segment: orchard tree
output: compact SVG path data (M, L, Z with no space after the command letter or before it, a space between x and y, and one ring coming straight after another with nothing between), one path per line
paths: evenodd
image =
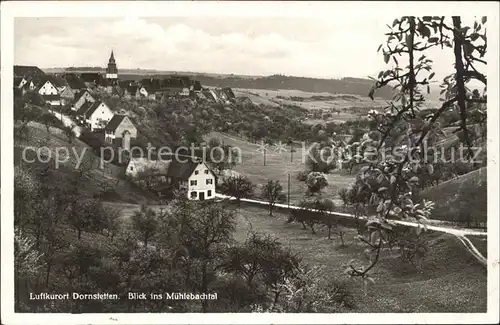
M247 198L252 196L255 188L254 184L245 176L237 175L239 176L232 176L225 179L220 186L221 193L229 195L235 198L238 206L239 206L242 198Z
M269 202L269 214L271 217L276 203L281 202L279 201L284 201L286 197L284 193L283 192L283 188L279 180L273 181L275 180L269 180L268 183L263 186L261 196Z
M318 172L312 172L307 175L306 182L305 182L308 188L307 190L307 194L311 195L318 194L322 191L321 190L327 187L329 183L327 178L325 174Z
M459 141L467 146L466 159L473 158L474 133L471 128L477 108L469 103L486 104L486 89L487 79L484 73L486 62L484 58L487 51L486 16L468 26L464 24L461 17L428 16L420 17L405 16L394 20L387 34L387 42L379 47L386 64L390 65L388 69L379 73L369 94L372 99L377 90L386 86L392 86L397 93L384 112L372 110L369 114L374 129L365 135L360 144L365 147L361 155L365 165L358 174L358 191L369 193L368 198L365 202L375 210L376 218L367 224L370 232L378 234L375 240L366 241L376 255L368 267L355 267L351 265L349 272L352 276L358 276L368 281L368 273L378 260L384 237L389 233L397 232L389 220L396 219L411 221L424 222L432 210L432 203L425 201L417 205L412 199L410 179L414 176L412 172L421 166L435 163L427 158L426 149L434 144L428 135L436 130L451 126L462 133ZM441 83L441 106L424 116L418 112L424 108L426 93L430 93L430 86L436 74L432 71L432 61L427 54L432 49L438 50L451 47L450 64L454 69ZM459 120L451 125L440 123L440 117L450 109L458 112ZM480 93L469 97L467 86L471 81L484 86ZM486 111L482 110L481 115L486 120Z
M150 241L158 230L159 222L156 212L150 208L143 204L138 212L137 210L132 216L132 220L133 228L139 233L142 240L145 248L147 248Z

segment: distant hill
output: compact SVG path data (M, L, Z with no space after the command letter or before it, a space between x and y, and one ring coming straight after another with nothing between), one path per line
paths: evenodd
M325 79L279 75L265 76L244 76L228 74L217 74L189 72L164 71L148 69L119 69L119 78L127 80L137 80L146 77L163 77L169 75L186 75L200 81L204 86L223 87L261 89L278 90L276 89L295 90L299 90L307 92L316 92L338 94L350 94L362 96L367 96L374 81L368 79L347 77L339 79ZM72 72L104 72L105 68L95 67L73 67L69 68L54 68L42 69L47 73L60 73L65 71ZM390 100L393 96L393 91L390 87L386 87L377 91L377 97Z

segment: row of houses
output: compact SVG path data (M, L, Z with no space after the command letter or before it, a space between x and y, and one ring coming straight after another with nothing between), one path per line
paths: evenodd
M223 88L204 88L199 81L193 80L186 76L171 76L163 79L157 78L146 78L139 81L124 80L119 82L120 87L123 91L122 95L126 98L146 98L150 100L158 100L164 97L188 97L194 99L206 100L212 102L216 102L225 103L234 102L236 97L233 91L229 87Z

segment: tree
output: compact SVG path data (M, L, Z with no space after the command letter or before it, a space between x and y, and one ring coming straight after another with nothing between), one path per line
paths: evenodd
M212 168L215 169L218 175L221 175L222 171L224 170L233 168L235 166L238 159L238 151L230 146L221 144L219 139L215 138L209 139L207 156L207 161Z
M53 114L49 112L46 112L41 115L40 119L46 128L48 134L50 135L50 127L57 127L62 125L61 121Z
M239 206L242 198L247 198L252 196L255 188L254 184L250 181L247 177L239 175L240 176L232 176L225 179L220 186L221 193L229 195L235 198L238 206Z
M159 222L155 211L149 208L145 205L142 205L139 211L136 211L132 216L132 221L133 227L139 234L142 239L145 248L148 248L148 243L158 230Z
M321 190L328 186L328 180L325 175L325 174L318 172L312 172L308 174L308 175L305 182L308 188L307 192L308 192L309 195L317 194L317 193L321 192Z
M103 211L103 207L99 201L91 198L79 197L71 203L70 212L69 210L68 219L69 223L77 232L78 238L80 241L82 232L84 231L101 230L103 225L102 223Z
M214 271L223 263L217 259L231 240L235 225L235 218L234 211L228 209L225 204L211 201L196 202L183 200L176 203L178 204L172 214L171 228L183 247L183 251L185 256L185 260L189 260L187 272L192 273L194 265L199 272L199 277L196 282L196 290L203 292L209 292L209 285L214 279ZM208 307L207 300L202 300L202 310L206 312ZM193 265L194 260L199 262Z
M16 136L19 137L26 134L27 130L27 126L31 121L35 121L39 120L42 115L42 110L38 107L28 104L23 100L15 102L14 112L14 120L20 122L19 126L16 129Z
M76 125L69 125L63 127L63 131L68 140L68 143L71 144L72 144L73 139L76 137L75 131Z
M263 186L261 196L269 202L269 214L270 216L274 215L272 214L275 204L278 202L285 200L286 197L283 192L283 188L279 180L274 181L269 179L268 183Z
M36 249L34 239L29 237L22 233L19 229L15 228L14 237L14 249L15 283L16 287L15 294L16 307L20 308L21 301L20 296L24 294L28 294L29 290L32 289L35 284L33 280L41 266L40 260L43 255Z
M383 242L384 233L395 232L391 219L425 222L433 207L431 202L414 203L412 199L410 179L414 176L411 172L421 166L434 163L427 159L424 141L434 141L427 135L434 130L450 126L438 123L443 113L455 107L459 113L458 129L464 133L459 141L467 146L467 157L472 157L473 134L469 128L471 117L466 105L471 102L485 103L486 87L482 98L467 98L466 84L473 79L487 87L486 76L478 65L485 65L484 57L487 49L486 28L482 29L487 19L483 17L472 26L462 26L461 17L421 17L405 16L394 20L387 35L387 42L379 46L386 64L392 64L390 68L379 73L368 95L373 99L375 91L389 85L397 92L383 113L371 110L368 116L371 121L372 131L363 135L361 156L365 166L360 169L357 179L356 194L366 193L364 202L375 211L376 219L372 222L367 223L370 233L379 235L380 240L367 242L375 255L370 265L362 269L351 266L349 271L351 275L361 277L366 281L369 272L377 262ZM435 75L432 71L431 61L426 55L426 50L448 47L453 49L453 72L443 79L441 95L443 95L441 107L432 110L431 114L423 117L417 113L422 107L425 100L425 94L430 92L430 83ZM400 64L402 59L407 61Z

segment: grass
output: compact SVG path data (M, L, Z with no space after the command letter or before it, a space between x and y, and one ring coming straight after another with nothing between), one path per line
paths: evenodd
M252 206L243 206L238 213L236 240L244 241L250 229L275 236L286 246L301 254L305 263L314 266L325 266L328 275L335 279L347 281L356 298L357 306L356 312L486 312L487 285L486 280L486 272L455 238L446 234L432 233L426 234L429 251L422 264L420 272L408 263L403 262L397 257L384 253L379 263L374 267L372 275L376 283L369 286L367 295L365 297L361 280L348 278L344 273L350 263L369 264L362 253L367 247L353 239L357 236L355 229L346 229L345 241L348 247L340 248L340 239L334 237L328 241L326 229L318 230L316 235L312 235L310 230L303 230L300 224L286 224L287 215L276 211L274 217L269 216L266 209Z
M307 188L304 183L297 180L296 177L299 172L305 170L305 166L302 155L302 147L297 147L292 157L289 148L281 153L274 151L272 146L269 146L265 156L265 166L264 163L264 153L258 151L259 145L248 142L238 138L216 132L212 132L205 137L207 140L213 137L221 139L225 145L229 145L235 147L240 148L242 155L241 162L237 164L234 170L242 175L247 177L255 184L259 187L271 180L279 180L283 187L285 195L288 190L288 174L290 174L290 203L297 203L303 198ZM339 189L346 187L353 181L355 177L344 172L328 174L329 186L323 190L325 196L335 199L339 205L340 203L337 193ZM258 187L256 194L259 195L260 191Z
M461 186L472 186L473 188L477 187L478 181L485 182L487 181L487 171L486 166L453 179L443 182L438 185L427 188L422 192L422 197L426 199L431 200L436 204L432 214L431 218L436 219L450 221L454 221L458 220L457 211L459 198L457 196L458 191ZM478 215L486 211L487 191L478 192L478 194L483 193L485 196L480 200L472 202L469 204L471 215Z

